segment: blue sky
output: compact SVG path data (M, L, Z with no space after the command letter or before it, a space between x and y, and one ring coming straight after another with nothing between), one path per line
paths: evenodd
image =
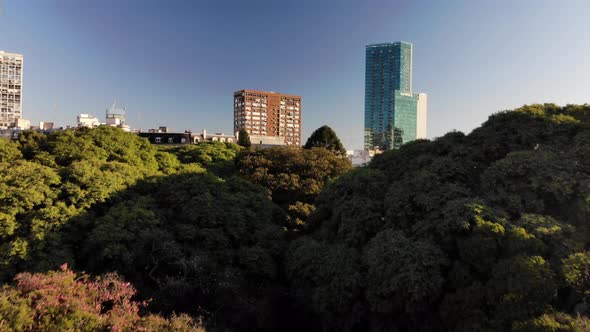
M429 94L428 134L432 139L454 129L468 132L485 121L491 113L532 103L553 102L559 104L590 103L590 0L455 1L307 0L290 1L264 0L238 1L122 0L0 0L3 6L0 18L0 50L25 54L24 117L34 121L54 121L59 125L74 124L77 113L90 113L101 117L114 100L127 107L129 125L145 129L167 124L171 129L230 133L232 129L232 93L238 89L249 88L303 95L303 139L324 123L333 127L347 148L362 148L364 106L364 45L371 43L404 40L414 44L413 91Z

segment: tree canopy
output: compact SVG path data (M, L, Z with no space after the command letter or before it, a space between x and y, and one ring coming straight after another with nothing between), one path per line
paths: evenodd
M277 300L279 261L283 244L282 233L275 218L281 215L279 210L266 196L262 188L236 177L223 180L206 173L184 173L142 181L119 194L116 200L87 215L79 216L68 238L81 237L67 244L78 249L74 257L75 267L95 274L116 271L135 284L144 298L154 298L151 308L157 312L195 312L200 306L201 314L210 321L219 320L222 326L249 326L251 320L263 326L271 324L260 310Z
M250 147L251 145L251 143L250 138L248 133L245 129L241 129L238 134L238 145L245 147Z
M292 242L288 250L286 271L290 289L300 311L310 316L300 319L316 321L321 330L470 331L585 331L589 325L588 293L590 270L587 251L590 244L590 174L589 170L590 106L557 106L548 104L527 106L517 110L492 115L488 121L468 135L455 131L433 141L421 140L404 145L399 151L390 151L376 157L368 167L355 170L341 177L320 194L315 211L308 219L313 231Z
M306 142L303 148L310 149L314 147L318 147L325 148L335 153L340 156L346 156L346 151L333 129L326 125L324 125L313 132Z
M590 331L590 106L544 104L498 113L467 135L454 131L434 140L418 140L375 157L368 166L351 170L350 162L324 147L245 149L233 143L212 143L168 148L151 146L147 140L111 127L57 131L50 134L23 131L16 142L0 139L0 283L0 330L16 331L83 330L147 330L182 331L198 330L327 331Z
M350 160L343 158L338 158L335 154L324 148L303 149L296 147L274 147L267 149L245 150L238 155L236 161L236 168L242 177L265 188L272 201L281 206L288 216L287 225L292 228L303 224L307 217L314 209L316 198L326 184L351 169Z

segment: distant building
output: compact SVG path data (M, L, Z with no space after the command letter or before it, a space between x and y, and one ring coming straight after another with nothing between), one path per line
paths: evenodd
M283 137L277 136L268 136L250 135L250 141L252 146L267 147L286 145L287 145Z
M423 93L418 93L417 114L417 120L416 139L427 139L427 94Z
M141 132L137 134L141 137L147 138L150 143L159 145L160 144L164 145L171 144L169 145L187 144L191 144L191 133L154 133L150 132L146 133L145 132Z
M358 167L367 165L372 159L375 155L380 153L382 151L376 150L348 150L347 152L347 156L351 162L353 167Z
M106 125L120 128L126 131L130 131L130 127L126 123L126 109L123 107L118 107L115 101L111 108L106 110L105 121L106 119Z
M39 130L44 131L49 131L53 130L54 126L54 123L52 122L40 122L39 126Z
M302 115L302 101L301 96L283 94L281 93L250 90L241 90L234 93L234 133L244 129L247 131L252 141L253 137L279 137L283 145L301 145Z
M18 118L16 119L15 128L18 129L23 130L27 130L31 128L31 125L30 120L27 120L22 118Z
M0 51L0 128L11 128L16 126L16 119L22 118L22 93L23 71L23 55L19 54L11 53Z
M164 126L160 126L156 129L148 129L148 132L151 133L168 133L169 131L168 127Z
M224 133L219 133L211 134L207 133L206 129L203 130L201 134L195 133L191 134L192 142L196 144L203 142L222 142L237 143L237 136L222 134Z
M10 129L0 129L0 138L2 138L16 140L18 139L19 134L22 130L12 128Z
M397 149L403 144L416 139L426 137L427 94L420 94L412 93L412 72L413 50L412 44L403 42L366 45L365 105L365 117L364 146L365 150L376 149L384 150Z
M80 127L85 127L92 128L97 127L101 124L98 118L88 114L87 114L82 113L77 116L77 126Z
M238 139L234 136L221 133L210 134L204 129L202 133L192 133L189 131L182 133L170 133L165 130L166 127L161 127L158 129L151 129L147 132L138 132L137 134L141 137L145 137L153 144L198 144L204 142L221 142L236 143Z

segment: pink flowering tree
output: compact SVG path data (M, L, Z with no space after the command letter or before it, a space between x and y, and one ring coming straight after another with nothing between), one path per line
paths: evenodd
M113 272L93 279L86 274L77 275L64 264L59 271L54 271L43 274L22 273L17 275L13 286L4 285L0 290L0 331L139 331L153 331L157 330L174 331L196 331L203 329L187 315L175 316L169 319L153 315L141 317L138 311L146 304L132 299L136 292L133 286Z

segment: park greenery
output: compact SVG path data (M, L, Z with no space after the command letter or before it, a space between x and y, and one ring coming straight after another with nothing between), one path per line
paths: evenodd
M482 126L467 134L451 132L434 140L418 140L379 155L366 167L352 169L334 132L328 127L319 128L304 148L290 147L260 149L219 142L163 147L151 145L144 139L111 127L56 131L47 135L27 130L15 141L0 138L0 287L0 330L5 331L224 331L247 330L270 331L545 331L590 332L590 106L533 105L494 114Z
M315 210L315 202L323 187L328 183L352 168L349 160L325 148L317 148L303 149L296 147L277 147L267 149L247 150L242 151L236 158L236 168L240 176L263 187L270 198L285 211L287 217L284 226L290 229L299 229L303 227L307 218Z
M329 150L342 157L346 156L346 151L344 147L339 139L333 129L328 126L324 125L313 132L306 142L304 146L305 149L310 149L316 147L320 147L325 148Z

